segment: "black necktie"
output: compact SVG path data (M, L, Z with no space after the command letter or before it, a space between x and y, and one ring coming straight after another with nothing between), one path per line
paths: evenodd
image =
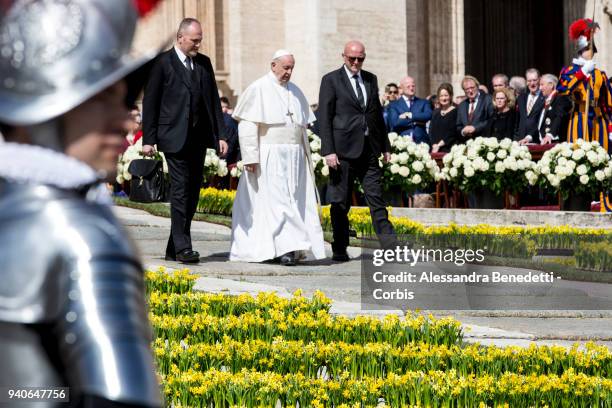
M195 82L196 81L195 72L195 71L192 66L192 59L189 57L187 57L185 61L185 65L190 75L190 79Z
M357 91L357 95L358 101L362 109L365 109L365 100L364 95L359 83L359 76L356 74L352 76L355 81Z

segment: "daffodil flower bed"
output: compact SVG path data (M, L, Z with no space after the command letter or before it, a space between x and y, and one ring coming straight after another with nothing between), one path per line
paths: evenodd
M351 318L329 315L330 301L320 291L308 300L299 290L289 300L267 292L257 296L191 293L196 278L185 270L171 272L162 269L146 274L150 316L156 337L153 349L167 405L207 407L273 407L280 403L284 407L379 407L383 404L390 407L612 407L612 354L607 347L588 343L584 349L556 347L502 348L463 344L460 324L452 319L415 314L402 318L392 315L380 319L362 316Z
M150 319L156 338L178 341L187 338L192 342L214 343L220 341L226 336L240 340L256 339L271 341L280 336L288 340L302 340L330 342L339 341L354 344L362 344L370 342L386 342L399 347L416 342L425 342L450 345L461 339L460 323L452 319L434 319L419 315L411 316L401 319L390 316L382 320L374 317L360 316L353 318L331 315L325 311L320 311L315 314L304 312L287 314L281 311L272 310L265 314L259 311L245 313L238 316L232 315L217 317L204 312L191 315L176 316L150 314Z
M612 402L612 380L576 373L570 368L560 376L554 375L521 374L508 372L497 375L460 375L455 370L439 371L410 371L400 374L389 373L385 378L369 377L354 380L348 371L343 372L336 378L309 378L301 374L282 374L271 371L260 372L244 369L237 373L214 369L203 371L196 369L181 371L173 365L173 372L166 377L166 395L173 396L172 400L184 406L245 407L275 407L278 400L283 407L306 407L337 407L342 406L379 407L382 401L389 407L419 406L424 407L498 407L502 406L519 407L608 407Z
M318 378L324 366L329 377L340 376L346 370L352 378L375 377L383 378L391 372L400 375L408 371L454 370L461 375L496 375L507 372L562 375L570 366L577 372L592 376L605 376L612 373L612 353L606 346L588 343L583 351L574 346L570 350L560 346L532 346L528 348L513 346L502 348L494 346L484 347L478 344L464 345L439 345L421 342L397 347L385 342L354 344L339 342L288 341L280 337L269 342L261 340L239 341L226 337L215 343L167 342L159 338L155 341L154 350L161 374L169 374L172 366L178 366L181 371L196 366L203 370L218 369L238 373L244 368L260 371L272 370L282 374L301 374L310 378Z

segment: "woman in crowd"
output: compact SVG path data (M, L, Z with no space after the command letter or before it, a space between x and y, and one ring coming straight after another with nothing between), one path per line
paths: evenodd
M437 101L439 108L434 111L430 123L430 138L432 145L432 152L449 152L451 147L457 142L457 131L456 127L457 113L456 107L453 103L453 88L451 84L447 83L442 83L437 91Z
M516 110L514 109L515 103L515 97L512 91L506 88L495 91L493 98L493 102L495 110L493 115L490 119L483 133L483 137L495 137L499 140L506 138L513 139L517 118Z

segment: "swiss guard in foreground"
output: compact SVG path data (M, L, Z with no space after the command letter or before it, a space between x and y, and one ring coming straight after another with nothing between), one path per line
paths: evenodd
M104 182L114 180L117 157L129 125L128 110L144 83L141 77L155 53L136 59L128 56L139 15L153 5L124 0L5 0L0 2L0 129L6 142L0 145L0 401L22 407L157 407L162 405L150 344L151 334L145 306L143 269L134 247L111 210L111 201ZM41 387L37 392L24 387Z
M574 104L573 110L570 115L568 131L568 142L574 142L578 139L583 139L587 141L596 141L610 153L612 149L612 88L606 73L597 68L593 58L597 50L594 41L594 36L600 25L590 19L580 19L571 24L569 31L570 39L576 43L576 58L573 59L572 64L562 69L557 90L560 95L570 95ZM612 212L612 197L609 193L601 195L601 212Z

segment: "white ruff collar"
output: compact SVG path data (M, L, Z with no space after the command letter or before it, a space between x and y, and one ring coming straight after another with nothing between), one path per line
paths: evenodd
M0 177L14 182L49 185L63 189L81 189L91 185L92 189L87 192L86 200L107 204L111 203L110 195L103 184L100 176L88 165L76 159L66 155L40 146L15 143L0 143ZM92 187L97 183L104 191L98 187Z
M572 63L576 65L583 66L586 61L583 57L577 57L579 58L574 58L572 61Z

